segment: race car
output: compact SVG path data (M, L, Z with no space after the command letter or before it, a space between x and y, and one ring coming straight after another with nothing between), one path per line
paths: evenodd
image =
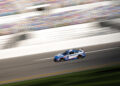
M68 50L67 50L63 53L59 54L55 56L54 57L54 61L57 62L66 61L76 59L84 58L86 55L83 49L70 49Z

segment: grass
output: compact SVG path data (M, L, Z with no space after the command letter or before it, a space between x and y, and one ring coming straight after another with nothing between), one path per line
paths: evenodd
M31 80L19 82L13 83L2 85L0 86L120 86L120 65L116 65L118 66L107 67L95 69L86 71L78 72L77 72L66 74L54 76L43 78Z

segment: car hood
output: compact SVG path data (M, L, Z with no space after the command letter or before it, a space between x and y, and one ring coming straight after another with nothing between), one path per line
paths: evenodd
M54 57L64 57L64 55L62 54L58 54Z

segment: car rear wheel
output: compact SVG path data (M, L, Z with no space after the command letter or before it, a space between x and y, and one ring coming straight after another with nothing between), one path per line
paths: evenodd
M65 61L62 57L59 61L61 62Z
M83 56L80 55L78 55L77 58L79 59Z

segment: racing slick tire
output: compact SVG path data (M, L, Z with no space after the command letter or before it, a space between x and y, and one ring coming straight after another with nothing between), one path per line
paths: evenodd
M54 62L57 62L56 58L55 60L54 58Z
M65 61L64 58L62 58L58 61L61 62Z
M78 55L77 58L78 59L82 58L82 56L80 55Z

